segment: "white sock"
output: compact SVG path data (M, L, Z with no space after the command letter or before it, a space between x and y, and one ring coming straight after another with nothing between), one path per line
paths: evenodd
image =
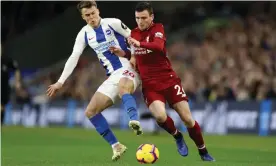
M205 145L200 146L202 147L198 147L198 149L202 149L206 148Z
M119 144L119 142L117 142L111 145L114 150L114 148L115 146Z
M174 137L178 132L178 130L176 130L173 135Z

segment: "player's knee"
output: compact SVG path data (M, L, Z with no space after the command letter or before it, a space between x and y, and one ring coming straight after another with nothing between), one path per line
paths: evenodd
M193 127L195 123L195 120L193 118L191 113L189 109L187 110L188 109L183 109L185 110L181 110L183 111L180 115L180 116L182 120L186 126L187 127Z
M157 101L153 101L149 106L149 109L153 115L155 117L156 121L161 123L166 121L167 117L167 116L165 108L165 104L162 102L158 100L155 100Z
M167 117L167 115L166 114L162 114L160 115L155 115L155 118L158 123L162 123L166 121Z
M190 109L188 103L189 102L183 101L180 102L175 104L174 103L173 107L179 115L182 120L187 127L193 127L195 123L195 122L190 111Z
M184 123L186 127L190 128L194 126L195 124L195 120L191 117L193 116L189 116L185 118Z
M132 94L134 90L134 85L132 80L125 78L124 78L120 80L119 85L119 96L121 97L125 94Z
M99 114L99 112L96 107L92 105L88 105L85 111L85 114L87 118L91 118L94 117L98 112Z
M119 89L119 96L121 97L125 94L131 94L131 91L128 86L124 85L123 87L122 85Z
M157 122L162 123L166 121L167 117L166 111L161 109L159 110L151 110L151 111Z

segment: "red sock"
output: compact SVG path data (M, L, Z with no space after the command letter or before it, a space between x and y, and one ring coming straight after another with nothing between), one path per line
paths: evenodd
M167 117L166 121L162 123L158 122L157 123L160 127L167 131L169 134L174 135L178 133L177 131L178 131L175 126L174 123L174 121L170 118L172 117L167 116Z
M195 125L191 128L187 128L187 129L189 133L190 138L195 142L196 146L197 146L200 153L207 153L207 150L204 143L203 137L201 131L201 129L198 123L196 122L198 121L195 121Z

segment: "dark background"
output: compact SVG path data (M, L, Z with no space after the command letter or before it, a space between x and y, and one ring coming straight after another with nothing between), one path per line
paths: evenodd
M166 33L168 39L167 43L168 53L174 68L182 79L184 88L190 99L197 101L236 100L260 100L268 98L275 98L276 88L276 50L275 16L276 6L274 2L159 2L153 2L155 17L155 22L160 22L164 24ZM32 96L45 95L45 91L49 84L56 82L62 71L65 62L71 53L76 35L85 24L76 8L77 2L25 2L3 1L1 5L1 40L3 54L17 60L23 75L27 90ZM73 98L83 100L89 100L92 94L101 83L106 79L103 68L99 65L95 53L88 47L83 54L76 69L64 87L58 98ZM136 27L134 12L136 2L105 2L97 2L102 17L113 17L121 19L130 29Z

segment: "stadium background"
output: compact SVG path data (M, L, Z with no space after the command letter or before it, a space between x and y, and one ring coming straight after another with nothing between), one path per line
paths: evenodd
M267 141L257 136L270 136L276 134L276 23L276 2L153 2L155 17L155 22L160 22L164 24L168 40L167 42L168 54L175 69L181 78L185 91L189 97L193 116L198 120L205 134L228 135L208 138L210 142L216 142L221 138L248 141L242 137L250 132L254 137L249 146L261 149L253 144ZM18 136L22 136L21 141L34 141L35 137L32 132L44 131L53 134L63 133L69 137L70 132L63 128L71 128L76 127L93 128L84 115L84 110L91 96L102 82L106 79L104 70L91 49L87 48L81 57L75 71L66 82L63 88L54 99L48 99L45 92L48 86L57 81L63 69L66 60L71 53L75 38L78 32L85 23L81 18L76 8L76 2L1 2L1 35L2 53L18 61L23 78L24 85L21 90L12 92L10 101L6 108L5 126L25 126L23 127L2 127L3 147L9 149ZM134 10L136 2L97 2L102 17L115 17L120 19L131 28L135 28ZM105 111L104 115L110 123L121 135L126 135L122 130L127 130L128 119L121 109L120 101L115 106ZM139 89L135 94L139 107L140 115L148 111L144 103ZM142 119L143 124L148 131L159 131L153 120L147 119ZM174 112L168 109L168 113L172 116L178 127L185 132L185 128ZM20 159L12 160L2 156L7 165L15 165L20 163ZM74 129L69 129L78 134L90 138L87 132L83 133ZM47 129L24 129L31 126L42 127L47 127ZM276 163L274 159L267 157L267 164ZM274 139L266 148L272 147L276 145ZM13 76L9 82L13 88ZM153 136L151 141L157 140L158 145L158 139ZM240 134L236 137L232 137L232 134ZM8 149L6 154L13 154ZM43 139L42 135L36 139ZM64 141L59 136L60 142ZM252 155L257 154L252 150ZM256 165L261 165L262 160ZM55 129L57 125L60 129Z

